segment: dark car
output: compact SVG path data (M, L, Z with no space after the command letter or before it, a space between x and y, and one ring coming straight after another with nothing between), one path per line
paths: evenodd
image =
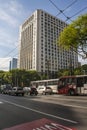
M5 94L9 94L9 90L10 91L13 89L11 88L7 88L9 89L5 89L3 93Z
M3 84L5 85L1 85L0 90L2 94L8 94L9 90L13 89L11 88L13 87L9 84Z
M18 95L16 96L20 95L24 96L24 92L25 93L22 87L13 87L12 90L9 91L9 95Z
M52 89L50 87L46 87L45 92L44 90L45 95L48 94L50 94L51 96L52 92Z
M32 87L30 90L30 95L37 95L38 94L37 89Z

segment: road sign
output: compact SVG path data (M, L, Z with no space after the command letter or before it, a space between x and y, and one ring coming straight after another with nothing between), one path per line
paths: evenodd
M77 129L67 127L59 124L51 120L49 120L44 118L42 119L41 119L31 122L23 124L9 128L3 130L75 130Z

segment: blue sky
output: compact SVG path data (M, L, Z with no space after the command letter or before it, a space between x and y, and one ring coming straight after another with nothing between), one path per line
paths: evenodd
M71 17L71 20L74 20L80 15L87 13L87 4L87 0L0 0L0 70L8 70L9 62L8 62L10 58L17 57L18 55L18 47L19 31L19 27L33 12L37 9L42 9L46 11L55 16L58 14L59 14L59 10L62 10L67 9L63 13L67 16L65 17L62 13L56 17L61 18L64 22L66 19L66 17ZM74 3L74 4L68 8L66 9L67 5L68 7L73 1ZM73 17L72 16L77 13L78 11L79 13ZM80 60L82 63L86 61L82 61L80 57ZM72 21L68 20L67 22L69 23ZM54 5L52 3L53 1ZM84 9L85 7L86 9ZM84 11L81 11L82 10ZM82 12L79 12L80 11Z

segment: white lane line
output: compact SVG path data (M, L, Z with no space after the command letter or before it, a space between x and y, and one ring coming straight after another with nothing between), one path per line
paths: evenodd
M77 99L66 99L62 98L64 99L57 98L58 100L68 101L81 102L87 102L87 100ZM56 99L56 98L55 98L55 99Z
M0 101L0 104L4 103Z
M17 107L23 108L34 112L45 115L47 116L56 118L62 120L72 123L77 124L78 122L64 118L57 116L53 115L43 112L30 108L24 106L14 103L4 100L3 101L7 103L8 103Z
M68 104L64 104L58 103L59 105L71 107L75 108L86 109L87 111L87 107L83 106L75 105Z
M54 101L54 100L51 99L47 99L47 100L46 99L40 99L40 100L39 99L27 99L27 98L22 98L26 100L35 100L35 101L40 101L40 102L48 102L48 103L58 104L58 105L66 106L66 107L80 108L80 109L87 109L87 107L86 106L72 105L72 104L67 104L67 103L65 104L60 102L57 102L57 100ZM48 101L47 101L48 100Z
M59 100L68 101L81 102L87 102L86 98L85 100L83 99L84 100L75 98L71 99L70 96L68 99L64 97L62 98L56 96L55 98L55 96L47 97L48 96L44 97L46 96L42 97L42 98L47 99L52 99L52 98L56 100L56 99ZM74 96L73 95L73 97L74 97Z

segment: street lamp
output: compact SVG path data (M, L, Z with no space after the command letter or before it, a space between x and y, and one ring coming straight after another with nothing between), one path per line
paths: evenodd
M0 79L0 86L2 83L2 79Z
M71 76L73 73L73 65L71 56L70 55L69 66L69 70Z
M48 70L47 71L47 76L49 80L49 72L50 60L47 60L47 66Z
M27 82L29 88L29 79L27 79Z

